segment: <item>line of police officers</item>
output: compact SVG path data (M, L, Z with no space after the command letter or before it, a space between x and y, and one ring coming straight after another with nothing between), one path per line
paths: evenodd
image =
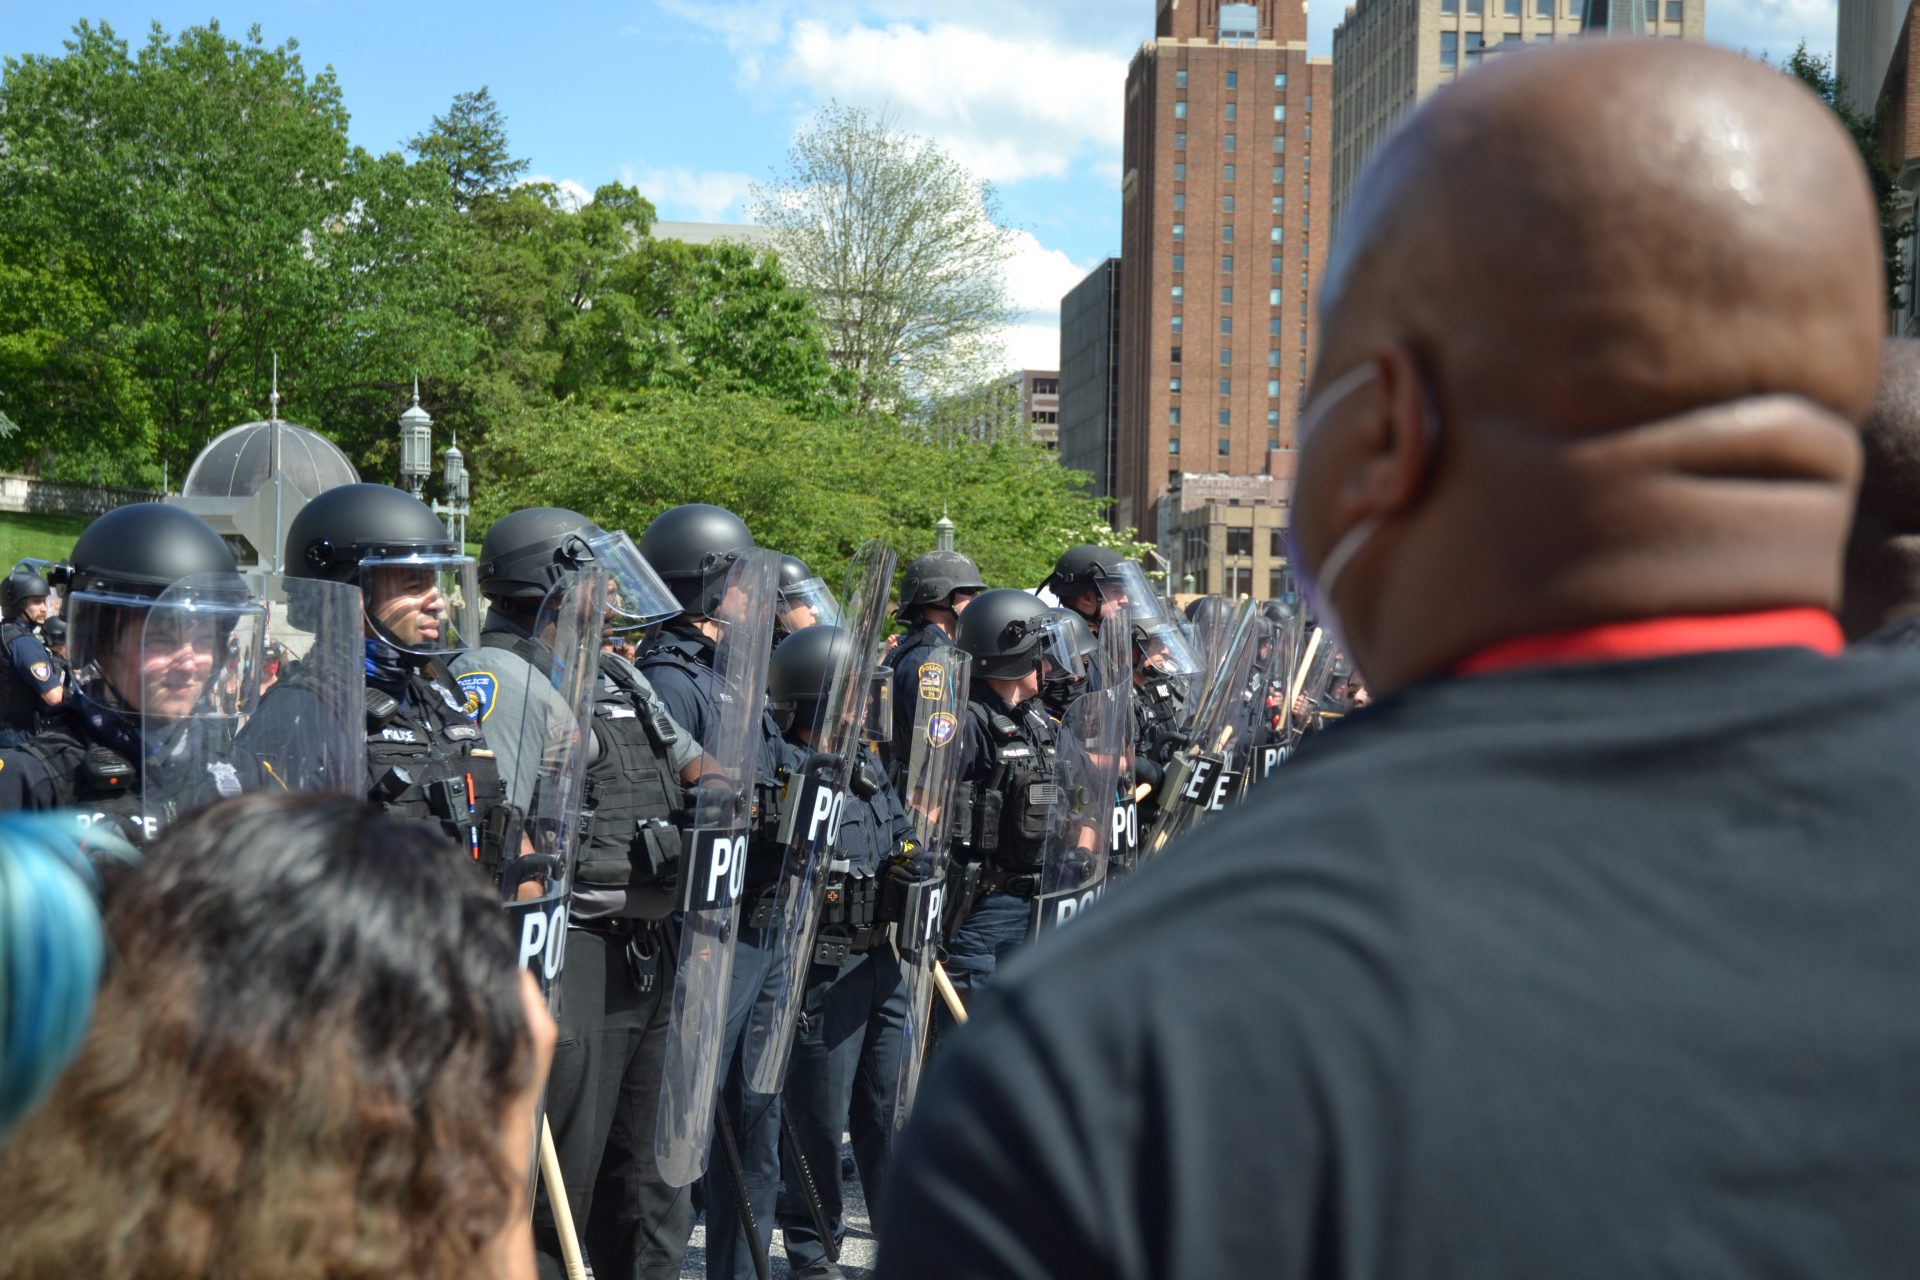
M635 544L570 510L524 509L494 523L475 563L420 501L387 485L355 484L321 493L295 517L279 575L242 570L215 531L178 508L142 503L101 516L46 578L23 568L0 584L7 662L0 665L0 808L72 808L145 841L191 806L257 786L361 792L390 813L437 825L515 913L523 962L550 983L560 1030L546 1107L574 1225L600 1279L679 1274L701 1179L712 1274L761 1274L776 1221L796 1276L834 1276L844 1225L839 1135L846 1129L876 1219L893 1141L929 1041L929 977L939 955L962 996L985 983L1008 952L1086 906L1101 889L1279 761L1307 724L1290 713L1314 658L1296 607L1211 604L1191 637L1137 566L1100 547L1071 548L1045 583L1062 604L986 583L966 555L934 550L907 565L894 613L907 633L882 640L893 555L870 544L848 572L845 605L803 562L759 549L745 523L725 509L693 503L662 513ZM535 1211L540 1273L565 1275L559 1227L544 1192ZM34 635L54 585L62 588L66 671ZM601 647L606 629L640 633L635 662Z

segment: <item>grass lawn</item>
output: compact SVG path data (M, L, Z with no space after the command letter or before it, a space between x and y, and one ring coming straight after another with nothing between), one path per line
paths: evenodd
M81 531L90 523L90 517L47 514L20 514L0 512L0 575L4 573L23 557L35 557L52 560L62 559L70 552Z

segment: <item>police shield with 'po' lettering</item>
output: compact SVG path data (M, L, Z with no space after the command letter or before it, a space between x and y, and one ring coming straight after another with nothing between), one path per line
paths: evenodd
M1046 810L1046 834L1030 921L1031 931L1036 935L1067 922L1090 905L1103 889L1115 823L1117 788L1126 765L1127 693L1130 686L1129 631L1121 625L1104 626L1089 653L1074 638L1086 630L1077 620L1048 619L1059 638L1043 645L1043 682L1049 668L1069 667L1078 677L1080 691L1061 708L1055 751L1051 755L1053 802Z
M1241 775L1257 719L1255 685L1259 646L1266 626L1255 603L1250 600L1241 602L1221 642L1218 662L1207 674L1207 681L1188 731L1189 745L1172 759L1166 772L1163 806L1157 825L1143 852L1143 858L1155 857L1177 836L1227 808L1239 795Z

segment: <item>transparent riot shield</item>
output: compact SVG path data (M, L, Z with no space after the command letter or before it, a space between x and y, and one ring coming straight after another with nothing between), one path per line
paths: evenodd
M1313 702L1323 690L1330 675L1334 649L1332 637L1322 629L1315 626L1305 638L1295 659L1286 701L1288 720L1288 742L1296 746L1311 717Z
M597 565L587 564L562 574L548 590L529 629L530 657L507 653L504 660L521 663L519 672L497 674L488 734L507 781L508 803L519 813L519 836L502 851L500 888L516 942L518 963L534 974L551 1001L564 959L567 906L580 831L600 633L609 595L609 575ZM480 655L492 648L488 633L482 632Z
M1130 670L1116 644L1120 627L1103 627L1104 642L1096 653L1085 692L1069 703L1057 731L1053 763L1054 802L1048 810L1039 883L1033 902L1029 928L1035 936L1066 923L1090 905L1104 889L1121 777L1129 774L1126 744L1131 716L1126 694L1131 685Z
M916 848L910 858L890 869L884 894L894 924L896 948L905 965L908 1000L895 1117L896 1127L903 1124L912 1105L932 1024L932 972L946 911L951 822L960 764L960 725L969 694L971 658L955 648L934 648L924 658L909 743L895 743L896 758L904 761L900 796L914 828ZM930 679L924 665L937 666L937 679Z
M1160 855L1171 840L1215 813L1223 811L1237 796L1239 785L1236 757L1246 753L1253 671L1261 630L1257 606L1250 600L1240 604L1218 665L1210 670L1188 730L1189 746L1174 756L1168 767L1160 817L1142 855L1145 859Z
M263 604L265 628L258 708L239 731L234 761L240 772L268 790L364 793L366 784L363 620L360 589L348 584L248 570L245 575L252 595Z
M175 582L141 612L122 611L122 633L99 650L101 675L119 704L138 712L141 738L139 757L143 837L150 840L190 810L259 786L263 779L240 769L235 750L236 736L259 705L267 610L244 578L235 573L198 575Z
M662 1094L655 1137L655 1155L661 1174L670 1185L687 1186L704 1172L711 1141L741 893L744 888L752 797L761 761L766 682L780 562L777 553L759 549L740 552L728 569L722 596L710 620L719 628L710 671L703 679L711 710L702 734L702 776L690 795L691 812L681 876L682 907L669 1029L662 1063Z
M1192 628L1192 643L1202 670L1210 673L1219 667L1231 638L1238 610L1221 596L1204 596L1190 608L1189 617Z
M775 969L780 975L773 999L755 1003L746 1033L747 1087L760 1094L775 1094L782 1084L826 893L826 883L855 756L860 744L871 676L878 664L896 554L884 542L864 543L851 562L845 584L844 630L850 641L819 689L805 768L790 777L783 803L785 855L775 908Z

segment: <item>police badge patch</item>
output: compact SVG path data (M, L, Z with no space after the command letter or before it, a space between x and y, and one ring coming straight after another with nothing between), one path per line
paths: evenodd
M497 694L497 679L492 672L470 672L458 676L456 682L466 697L462 710L477 722L483 722L490 713Z
M30 673L36 681L45 682L50 678L52 671L50 663L46 662L34 662L29 666Z
M933 748L944 748L953 740L957 729L957 718L953 713L937 712L929 718L926 728L927 741Z
M207 764L207 769L212 778L218 794L224 798L231 798L241 794L242 789L236 768L231 763L215 761Z
M945 671L940 663L929 662L918 667L919 697L926 700L938 700L943 696Z

